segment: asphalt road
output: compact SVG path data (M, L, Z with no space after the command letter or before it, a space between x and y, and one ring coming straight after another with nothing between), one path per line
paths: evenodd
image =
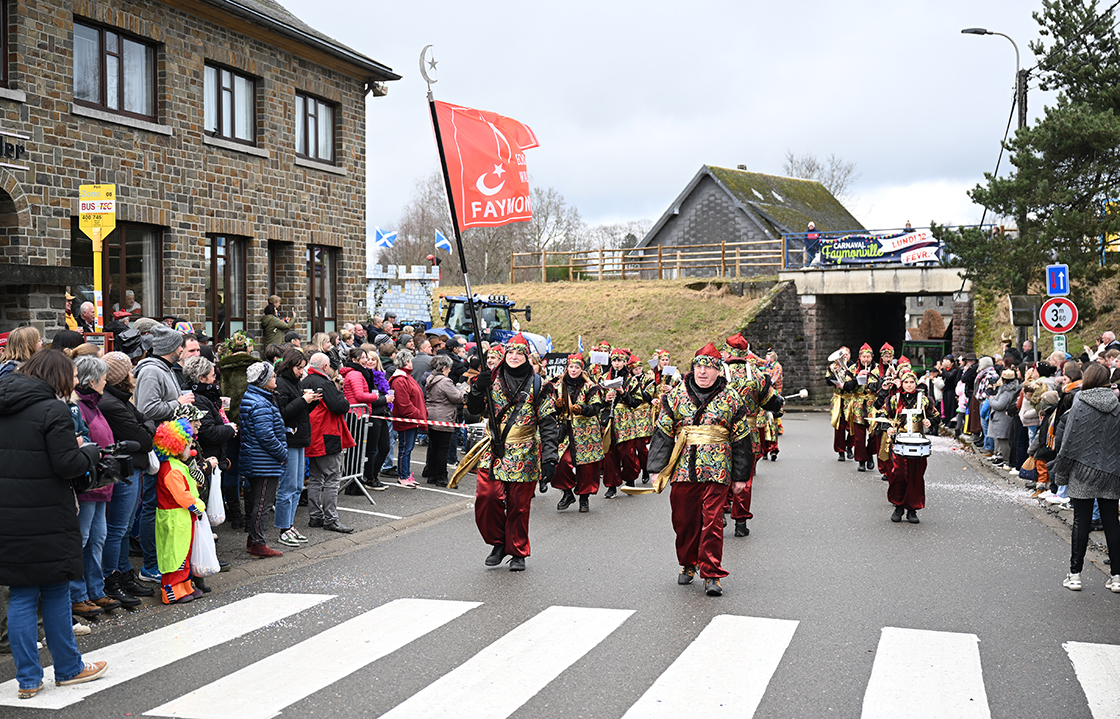
M392 488L375 494L376 507L361 497L344 498L344 515L359 531L347 538L308 529L314 545L278 560L244 560L239 532L220 527L220 553L237 556L235 571L213 579L214 593L181 608L153 606L101 620L79 642L87 660L114 658L106 679L80 687L47 689L33 701L16 702L12 683L0 685L0 717L196 716L201 717L376 717L598 717L647 716L1088 718L1120 717L1120 597L1105 590L1106 573L1087 565L1080 594L1061 587L1069 555L1068 529L1027 500L1022 489L939 438L927 474L927 506L918 525L890 523L885 482L835 458L825 414L787 415L779 460L762 464L756 481L750 537L736 538L726 531L724 597L706 597L700 583L678 587L667 495L591 499L591 513L556 512L556 490L535 498L531 526L532 553L522 574L482 566L488 550L473 527L470 479L455 493ZM10 658L0 658L0 683L15 676ZM98 687L116 674L118 684Z

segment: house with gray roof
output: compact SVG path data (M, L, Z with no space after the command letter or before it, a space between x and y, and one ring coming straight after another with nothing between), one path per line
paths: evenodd
M804 233L809 222L813 222L818 232L862 231L864 226L818 181L772 175L704 165L631 253L642 256L644 269L661 253L664 277L677 276L677 250L681 252L680 275L689 277L746 276L775 273L782 265L784 253L802 250L797 238L791 238L790 246L782 239L785 234ZM704 259L686 259L700 250L706 252ZM651 271L643 269L643 275L650 275Z

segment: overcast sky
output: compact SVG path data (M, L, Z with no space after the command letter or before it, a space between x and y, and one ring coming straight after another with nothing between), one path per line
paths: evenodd
M387 97L367 99L369 224L392 230L416 180L439 168L418 60L422 47L433 43L438 66L437 99L497 112L531 125L541 144L526 154L533 183L557 188L590 225L658 218L704 163L781 175L785 151L837 156L855 163L860 174L849 209L868 228L979 221L981 211L965 195L995 164L1012 99L1015 65L1013 46L1003 37L961 35L962 27L984 27L1010 35L1018 45L1023 68L1036 64L1027 44L1039 36L1031 13L1041 6L1032 0L829 1L637 2L569 0L563 3L429 1L412 3L359 0L279 0L310 25L391 68L404 78L390 84ZM1032 119L1051 98L1034 89L1028 103Z

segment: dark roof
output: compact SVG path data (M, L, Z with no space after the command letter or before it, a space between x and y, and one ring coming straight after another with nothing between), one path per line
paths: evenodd
M637 246L645 246L657 233L704 177L710 177L736 200L744 210L770 234L776 237L784 233L804 233L809 221L814 222L817 231L856 231L865 229L831 193L819 181L785 177L705 165Z
M392 72L391 68L368 57L311 27L295 16L275 0L207 0L207 2L257 23L264 25L281 34L316 48L333 56L346 61L368 72L378 80L386 81L402 79L399 75Z

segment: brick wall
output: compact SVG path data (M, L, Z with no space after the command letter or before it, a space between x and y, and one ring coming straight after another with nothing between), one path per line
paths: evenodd
M795 284L791 282L776 283L769 293L755 307L744 323L743 334L759 354L770 346L775 349L783 369L783 394L792 394L811 385L807 350L809 345L805 333L805 324Z
M201 323L206 234L228 232L249 237L247 298L251 316L268 295L268 241L286 242L285 267L277 276L277 292L286 297L307 297L304 251L308 243L339 247L338 316L355 317L365 290L365 104L362 80L315 64L265 42L160 2L116 0L24 0L12 4L10 87L27 94L24 103L0 97L0 122L5 130L29 136L25 171L0 168L0 209L11 200L18 230L0 223L0 262L69 266L71 228L80 184L111 183L118 185L118 222L152 223L162 228L164 312ZM158 41L157 123L162 132L75 114L72 101L74 17ZM257 150L269 153L267 157L208 144L203 137L204 63L211 59L257 77ZM336 104L336 172L296 165L292 119L296 91L312 93Z
M952 353L957 356L974 351L974 339L975 333L974 320L973 297L972 293L966 292L953 295L952 336Z

